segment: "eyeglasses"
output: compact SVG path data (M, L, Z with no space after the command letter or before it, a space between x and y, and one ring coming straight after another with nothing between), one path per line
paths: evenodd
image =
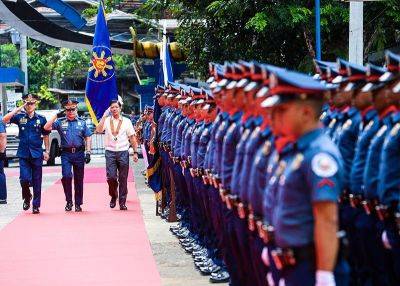
M76 108L67 108L69 109L65 109L68 113L68 111L72 112L76 110Z

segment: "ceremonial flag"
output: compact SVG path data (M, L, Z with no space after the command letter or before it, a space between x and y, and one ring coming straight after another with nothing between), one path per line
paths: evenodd
M155 153L151 162L150 161L147 170L147 176L149 185L155 193L159 194L162 189L161 163L161 157L158 148L159 135L156 129L155 137L153 141L155 148ZM169 81L173 82L173 76L171 59L170 52L168 46L166 31L166 27L164 26L163 46L160 54L161 64L159 78L159 84L167 86ZM154 100L154 121L158 126L158 120L161 114L161 108L157 100Z
M105 17L105 13L102 0L100 3L98 11L93 44L91 61L89 67L86 85L86 94L85 101L94 124L97 125L99 120L109 106L111 100L117 99L118 94L114 63L112 59L112 54L110 44L109 34Z

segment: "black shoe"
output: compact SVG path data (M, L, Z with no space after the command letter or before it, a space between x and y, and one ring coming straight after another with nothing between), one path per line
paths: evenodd
M39 214L40 213L39 208L40 207L33 207L32 209L32 213L35 214Z
M31 196L29 199L25 199L23 205L23 210L25 211L29 209L30 207Z
M0 204L7 204L7 200L0 200Z
M69 212L70 211L72 210L73 204L72 202L67 202L67 203L65 207L65 211Z
M115 208L116 204L116 199L118 198L112 198L110 202L110 208Z
M75 212L82 212L82 209L80 205L76 205L75 208Z
M230 276L228 272L224 270L220 270L220 271L216 273L212 273L210 279L209 278L210 283L224 283L229 282L230 278Z
M127 209L126 205L122 204L121 206L120 204L120 210L126 211Z

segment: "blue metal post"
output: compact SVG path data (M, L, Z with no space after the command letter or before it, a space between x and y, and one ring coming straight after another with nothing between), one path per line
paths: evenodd
M321 60L321 28L320 9L320 0L315 0L315 15L316 35L316 58L317 60Z

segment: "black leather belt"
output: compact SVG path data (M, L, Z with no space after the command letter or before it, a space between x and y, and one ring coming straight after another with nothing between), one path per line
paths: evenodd
M63 152L71 153L75 153L83 151L85 151L85 147L83 146L79 146L81 147L64 147L60 150Z

